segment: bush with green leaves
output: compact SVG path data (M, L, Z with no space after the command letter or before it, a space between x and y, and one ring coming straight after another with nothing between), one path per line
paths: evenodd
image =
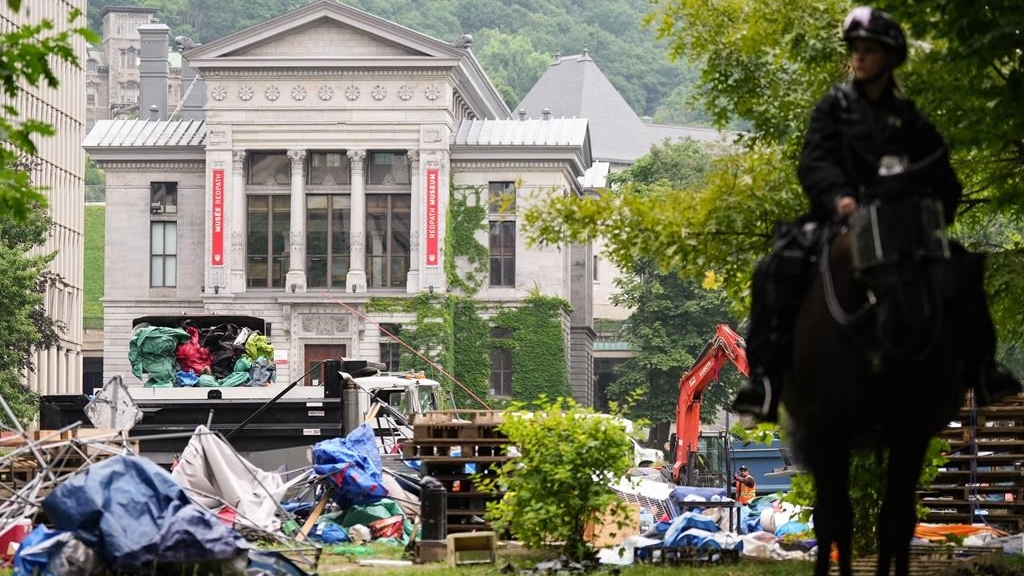
M551 401L542 396L532 408L518 403L505 411L500 430L507 435L517 454L498 469L497 475L480 477L481 489L504 492L503 499L487 504L486 520L499 531L507 530L528 547L539 547L560 543L564 556L577 561L589 558L593 551L585 537L586 524L598 517L615 522L620 529L632 520L630 507L609 487L628 470L632 461L631 448L625 428L618 420L608 417L595 417L595 412L562 398Z

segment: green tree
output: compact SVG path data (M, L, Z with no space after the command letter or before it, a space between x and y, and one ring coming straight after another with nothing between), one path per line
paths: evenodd
M584 537L587 523L600 515L610 514L622 525L629 521L629 508L608 485L619 479L632 464L631 446L623 426L612 418L596 416L592 410L581 408L571 400L560 399L551 401L541 396L532 411L526 412L527 406L518 403L504 412L504 421L499 428L520 453L500 467L496 476L479 476L481 490L502 490L505 494L500 501L487 503L486 519L498 530L508 529L515 538L531 548L560 543L565 556L577 561L589 558L592 551Z
M64 328L46 315L44 294L49 286L63 281L46 268L54 254L28 254L32 249L46 241L51 222L45 210L46 199L42 191L32 183L31 173L36 167L37 139L54 134L52 126L37 119L25 117L15 104L26 86L56 89L59 83L55 70L62 65L79 66L73 43L76 34L93 41L94 35L86 29L73 26L81 13L72 10L66 28L59 31L51 20L45 19L0 33L0 87L6 100L0 126L6 145L0 148L0 300L3 304L3 312L0 316L0 392L19 420L26 423L34 417L37 407L35 394L23 385L23 372L33 369L31 355L34 349L51 347L60 342L56 333ZM6 0L8 11L20 12L22 0ZM0 419L9 424L6 414L0 414Z
M91 158L86 156L85 179L85 202L101 202L105 201L105 174Z
M675 420L679 391L679 379L695 362L719 323L733 324L726 294L720 290L707 288L695 281L682 279L678 270L661 271L651 258L638 256L624 268L625 274L616 280L617 291L611 298L615 304L633 311L622 332L635 354L617 368L618 378L606 391L607 397L624 405L630 405L632 417L648 419L655 427L654 443L659 446L668 439L668 424ZM612 197L621 193L638 196L657 195L663 190L685 190L701 184L711 168L710 152L693 139L659 144L627 169L608 177L613 190L601 193ZM727 371L727 386L711 386L703 396L702 418L710 422L719 409L726 407L739 378L735 371Z
M31 206L25 219L19 221L9 215L0 216L0 300L3 304L3 312L0 316L0 393L23 425L29 423L35 416L38 405L36 394L24 385L23 373L34 368L31 360L33 350L52 347L59 342L58 331L63 331L65 327L57 323L45 313L45 292L50 285L63 282L58 276L47 270L47 266L52 260L55 254L26 255L32 248L43 243L49 233L51 221L40 205ZM0 422L11 425L4 413L0 413Z
M635 401L630 408L631 419L647 419L656 429L651 441L658 447L668 440L669 426L676 418L680 378L696 361L710 339L714 336L717 323L735 324L730 317L728 297L721 291L704 289L692 281L682 279L677 273L661 273L652 266L638 265L629 273L618 280L620 292L612 296L613 303L634 310L622 331L634 354L616 369L618 377L605 392L609 398L625 406ZM740 380L739 371L726 369L721 372L722 385L711 385L702 395L702 421L711 422L720 410L727 407ZM643 391L638 400L635 395L637 391Z

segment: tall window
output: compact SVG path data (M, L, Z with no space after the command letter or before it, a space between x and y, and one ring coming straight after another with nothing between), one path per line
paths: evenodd
M96 105L96 91L97 85L93 82L87 82L87 105Z
M516 200L516 191L514 182L490 182L488 188L488 206L490 238L489 242L490 256L490 287L515 287L516 250L516 222L515 218Z
M386 365L387 371L396 372L400 370L400 358L401 344L396 341L399 335L401 328L400 324L387 323L382 324L381 340L379 345L380 361Z
M495 327L491 329L492 346L490 354L491 370L489 381L489 396L504 397L510 397L512 393L512 375L513 371L512 358L512 350L508 345L499 345L512 338L512 332L506 328Z
M129 47L121 51L120 55L121 59L120 63L122 68L138 68L138 53L134 47L129 46Z
M308 154L307 161L307 186L346 186L350 184L350 161L344 151L333 151L329 152L313 152Z
M248 154L248 164L247 183L251 186L262 186L275 187L291 185L291 166L289 157L283 152L254 152Z
M366 196L366 268L368 288L404 288L409 267L410 221L411 200L409 194L371 194Z
M138 83L132 81L128 81L123 85L121 102L124 103L132 104L138 101L139 92Z
M248 288L283 288L289 263L290 196L282 194L276 195L249 195L247 209L247 265L246 274Z
M401 186L408 187L410 183L410 174L409 161L406 151L372 151L367 154L366 177L366 184L373 186Z
M307 195L306 239L307 253L306 271L307 275L307 285L311 287L345 287L347 273L350 267L350 227L351 219L350 196L337 195Z
M176 222L154 221L151 225L151 255L150 286L155 287L176 287L176 258L177 254L176 239Z

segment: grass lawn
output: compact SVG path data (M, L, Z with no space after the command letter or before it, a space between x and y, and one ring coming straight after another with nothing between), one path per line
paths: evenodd
M104 251L105 229L105 206L99 205L87 205L85 209L84 232L84 325L85 329L102 329L103 323L103 309L101 301L104 289Z

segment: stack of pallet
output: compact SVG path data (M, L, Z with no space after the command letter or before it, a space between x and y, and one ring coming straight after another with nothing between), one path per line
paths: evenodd
M1013 533L1024 532L1024 393L987 407L974 409L970 398L955 422L941 433L941 437L950 442L948 460L929 489L922 493L922 504L930 510L925 521L940 523L985 523Z
M487 503L499 499L500 494L480 489L479 479L496 476L498 468L510 458L507 454L509 439L497 429L503 419L500 411L451 410L434 412L415 416L413 422L413 441L403 444L403 457L421 461L421 475L433 477L443 484L447 493L447 528L450 533L490 529L483 519Z

